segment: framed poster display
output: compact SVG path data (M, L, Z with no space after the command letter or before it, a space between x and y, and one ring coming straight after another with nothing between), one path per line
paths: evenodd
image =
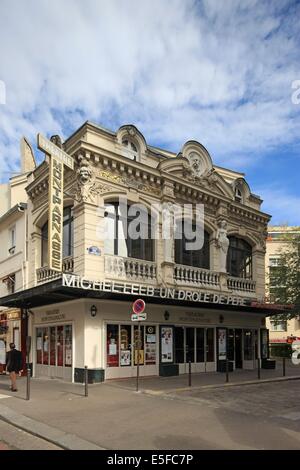
M173 328L168 326L166 327L162 326L161 329L161 362L164 363L172 363L174 359L173 358Z

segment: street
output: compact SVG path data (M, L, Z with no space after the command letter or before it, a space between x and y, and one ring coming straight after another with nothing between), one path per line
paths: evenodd
M54 430L78 437L106 449L246 449L300 449L300 407L297 398L299 392L300 380L207 389L192 388L187 391L151 390L151 381L147 381L147 392L137 393L129 389L126 380L101 384L89 387L89 397L84 397L82 386L48 379L42 380L34 379L32 383L31 401L24 401L25 380L20 380L20 392L8 399L7 382L1 379L0 386L2 397L0 404L0 414L10 411L31 418L31 430L39 429L39 423L45 423ZM1 426L0 440L10 445L14 442L16 447L24 445L45 445L40 443L10 440L8 434L12 429Z

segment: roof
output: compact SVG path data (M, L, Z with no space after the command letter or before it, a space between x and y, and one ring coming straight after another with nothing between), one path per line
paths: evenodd
M17 204L10 209L0 217L0 224L4 221L11 215L19 211L20 212L25 212L23 211L27 209L27 203L23 203L21 202Z

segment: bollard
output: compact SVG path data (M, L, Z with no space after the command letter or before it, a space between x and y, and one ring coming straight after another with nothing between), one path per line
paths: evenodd
M261 377L261 373L260 364L260 360L258 357L257 362L257 370L258 378L260 381Z
M230 382L229 381L229 366L228 357L226 357L226 383Z
M84 376L85 392L85 397L88 397L88 369L86 365L84 368Z
M26 400L30 400L30 382L31 370L29 365L27 365L27 375L26 380L27 378L26 383Z
M286 373L286 359L287 358L283 357L283 365L282 363L283 367L283 377L285 377Z
M191 360L189 360L189 377L188 384L191 388L192 383L191 378Z

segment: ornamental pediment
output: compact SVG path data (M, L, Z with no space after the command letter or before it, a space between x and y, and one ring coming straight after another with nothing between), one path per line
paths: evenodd
M179 179L184 183L188 182L203 189L207 189L221 196L225 196L233 200L234 196L233 189L215 169L211 165L207 165L195 163L196 157L192 154L190 159L186 158L181 155L176 157L165 160L159 164L158 169L168 174L169 175ZM199 171L195 171L197 167Z

